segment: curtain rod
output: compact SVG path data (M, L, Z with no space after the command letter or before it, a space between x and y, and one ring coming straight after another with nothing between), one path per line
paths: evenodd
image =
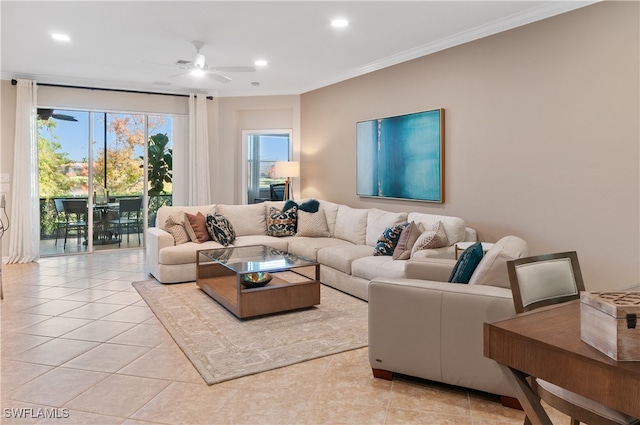
M151 92L131 90L106 88L90 87L83 86L65 85L42 83L37 83L38 86L56 87L63 88L95 90L116 92L133 93L140 94L161 95L166 96L189 97L189 95L183 94L164 93L156 92ZM17 80L12 78L11 83L13 85L17 85ZM214 96L207 96L207 100L212 100Z

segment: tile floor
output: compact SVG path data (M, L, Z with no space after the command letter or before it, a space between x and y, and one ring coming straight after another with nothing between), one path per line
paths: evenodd
M56 423L65 424L306 424L510 424L522 424L523 412L501 406L489 395L404 377L386 381L373 378L369 368L366 348L343 353L207 387L193 367L131 285L132 281L147 279L143 249L43 258L39 263L3 266L5 298L0 305L1 320L1 423L6 424ZM554 415L554 423L568 423L568 418Z

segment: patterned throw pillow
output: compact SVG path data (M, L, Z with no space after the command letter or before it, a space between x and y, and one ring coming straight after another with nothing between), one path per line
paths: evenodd
M284 211L282 211L274 207L270 207L267 222L267 235L278 237L295 235L297 218L298 208L296 205Z
M185 228L192 242L201 243L210 240L210 237L207 231L206 220L204 215L200 211L196 215L185 213L186 220L185 221Z
M449 282L454 283L459 283L468 284L474 271L482 259L483 255L483 249L481 243L477 242L463 252L456 263L449 278Z
M317 237L329 237L331 236L324 211L320 210L315 213L306 212L302 210L298 210L297 229L296 236Z
M419 236L412 248L411 255L420 250L444 247L448 246L448 239L443 225L441 221L439 221L427 229Z
M399 240L402 232L410 223L404 223L390 228L385 229L382 234L379 238L374 250L373 256L389 256L393 255L394 251Z
M221 214L215 213L214 215L208 214L206 218L206 224L207 230L212 239L225 247L233 243L236 237L233 227L227 218Z
M175 245L180 245L186 243L190 241L190 237L186 230L185 225L185 212L179 212L169 216L166 221L164 226L165 230L173 236Z

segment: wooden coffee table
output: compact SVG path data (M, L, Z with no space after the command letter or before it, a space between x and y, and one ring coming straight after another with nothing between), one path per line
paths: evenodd
M309 307L320 304L319 264L312 260L262 245L201 250L197 252L196 266L197 270L196 284L207 294L239 318L245 318ZM243 285L243 276L261 272L267 273L273 278L266 286L250 288Z

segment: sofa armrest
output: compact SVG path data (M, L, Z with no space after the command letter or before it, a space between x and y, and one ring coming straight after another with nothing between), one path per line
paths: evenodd
M159 275L159 253L161 249L175 245L173 236L164 230L157 227L151 227L147 229L145 242L146 248L146 254L147 268L148 272L155 276L157 278Z
M456 284L410 279L376 278L369 283L369 359L372 368L381 369L507 396L515 396L514 392L495 362L483 356L483 327L485 322L493 322L515 316L512 295L509 289L489 286Z
M465 231L465 237L464 242L474 242L478 241L477 232L475 229L466 226Z
M439 258L421 258L423 259L414 258L407 261L405 265L405 277L408 279L417 279L441 282L447 282L456 263L456 260Z

